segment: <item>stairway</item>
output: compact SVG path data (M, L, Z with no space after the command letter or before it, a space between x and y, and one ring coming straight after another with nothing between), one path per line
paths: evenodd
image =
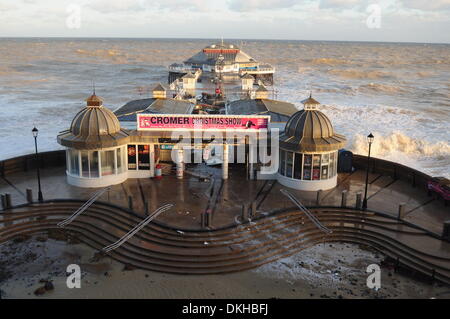
M346 242L367 245L394 259L398 259L400 263L416 271L429 276L433 276L437 280L450 284L450 244L420 229L389 217L374 213L342 208L309 209L323 225L332 230L332 233L325 233L319 230L303 212L297 209L290 209L259 217L251 222L214 230L179 230L153 221L120 247L108 253L111 258L138 268L169 273L188 274L214 274L234 272L254 268L294 254L304 249L320 243L335 242ZM82 205L82 201L51 201L40 204L34 204L0 212L0 243L21 235L43 233L57 229L78 239L84 243L99 251L119 239L144 218L115 206L99 202L95 203L62 230L56 225L71 215Z

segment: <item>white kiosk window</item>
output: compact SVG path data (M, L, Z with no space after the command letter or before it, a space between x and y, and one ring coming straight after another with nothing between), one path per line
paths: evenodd
M114 150L109 150L105 151L101 151L101 172L102 176L111 175L115 174L115 166L114 161L115 159Z
M72 149L70 151L69 149L70 165L70 169L69 171L71 175L79 176L80 175L79 166L79 154L78 150Z

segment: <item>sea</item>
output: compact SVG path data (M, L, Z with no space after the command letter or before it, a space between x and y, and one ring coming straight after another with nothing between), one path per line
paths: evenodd
M291 102L301 109L301 101L311 94L322 104L321 109L332 121L335 131L345 135L348 140L346 148L357 154L367 154L368 148L366 137L371 132L375 137L372 149L373 156L407 165L434 176L450 176L450 44L390 43L256 40L243 40L225 40L233 43L257 60L272 64L276 69L272 94L275 99ZM103 97L105 106L114 110L131 100L150 96L150 89L159 82L167 83L168 65L183 61L216 40L212 39L194 39L44 38L0 38L0 160L34 152L34 141L31 130L35 125L39 130L38 145L40 151L49 151L63 148L55 141L59 132L68 129L75 114L85 106L85 99L92 93L94 81L97 95Z

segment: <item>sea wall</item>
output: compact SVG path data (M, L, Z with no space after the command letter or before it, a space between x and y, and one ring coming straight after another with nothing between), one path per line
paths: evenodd
M34 154L25 155L0 161L0 177L6 177L15 173L20 172L36 169L37 166L36 155ZM44 168L61 166L65 165L66 159L65 150L58 150L52 151L39 153L40 164L40 168Z
M400 179L408 182L417 187L426 187L426 182L431 179L431 176L409 167L397 163L376 158L371 158L369 170L373 173L377 173L390 176L396 179ZM19 172L35 169L37 164L35 154L30 154L0 161L0 176L3 177ZM56 151L52 151L40 153L40 168L61 166L65 165L65 150L58 150ZM367 166L367 157L365 156L353 154L353 166L357 169L361 169L365 170Z
M427 183L432 177L422 172L404 165L397 163L381 159L375 158L370 159L369 169L371 173L377 173L390 176L394 179L398 179L403 180L407 182L416 187L425 188L427 187ZM367 169L367 156L353 154L353 166L357 169Z

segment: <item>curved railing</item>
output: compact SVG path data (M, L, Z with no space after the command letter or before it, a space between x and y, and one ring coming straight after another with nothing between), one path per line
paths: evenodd
M410 167L397 163L377 158L372 157L369 166L370 171L374 173L378 173L391 176L395 179L402 179L412 184L410 185L422 187L426 191L426 183L433 177ZM36 166L35 154L29 154L0 161L0 176L3 177L19 172L34 169ZM61 166L65 165L66 158L65 155L65 150L54 150L56 151L43 152L39 154L40 159L39 163L41 168L50 167ZM367 157L362 155L353 154L353 159L352 163L355 168L365 170L367 167Z
M319 243L341 241L362 244L370 246L386 255L398 260L401 264L446 283L450 283L450 244L440 240L438 235L429 233L419 228L378 213L339 208L311 208L310 210L325 226L334 232L326 235L316 227L305 214L297 209L290 208L265 216L260 216L249 223L225 227L220 229L198 231L186 230L182 231L152 222L124 244L107 255L121 262L145 269L171 273L194 274L213 274L239 271L256 267L290 255ZM73 236L99 251L104 247L116 241L142 220L141 216L108 204L97 202L71 223L62 234ZM80 201L57 201L24 206L6 211L0 214L0 242L6 241L20 235L33 234L57 230L57 223L71 215L81 203Z

